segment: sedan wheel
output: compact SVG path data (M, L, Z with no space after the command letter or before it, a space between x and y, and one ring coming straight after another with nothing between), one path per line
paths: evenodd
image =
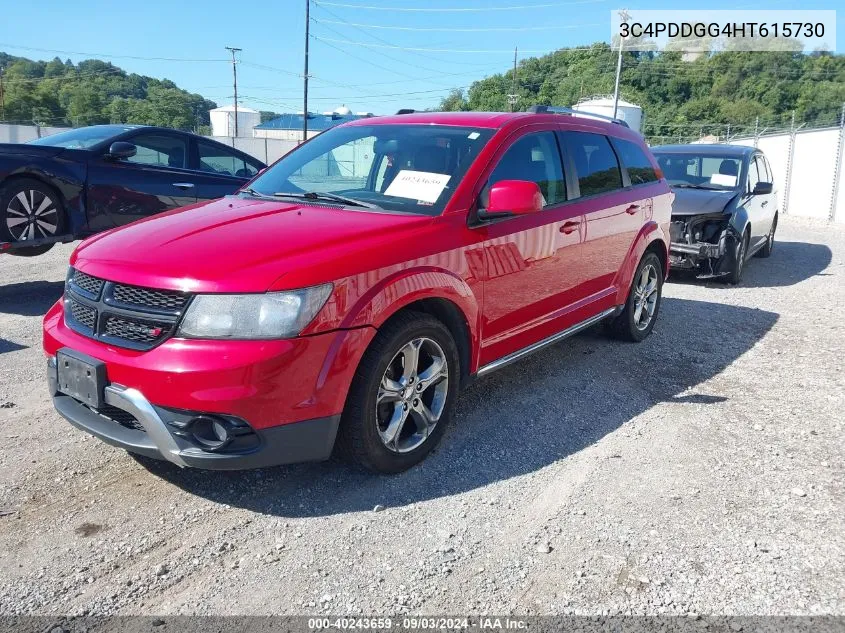
M20 242L50 237L58 233L60 222L60 210L55 200L48 194L39 190L26 188L13 195L7 204L5 212L5 224L8 232L13 241Z

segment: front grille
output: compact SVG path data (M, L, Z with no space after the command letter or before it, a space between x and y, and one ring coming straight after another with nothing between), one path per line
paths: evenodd
M86 274L74 269L71 279L72 283L79 289L96 297L98 296L104 284L103 280Z
M123 304L169 310L181 310L185 305L189 297L184 293L174 291L158 290L126 285L115 284L112 295L115 301Z
M148 320L136 321L110 315L106 317L103 332L107 336L145 344L154 344L168 334L173 324L162 322L156 322Z
M151 349L173 334L184 309L190 300L191 295L176 291L126 285L94 277L71 269L65 296L65 318L67 326L83 335L122 347L139 350Z
M100 415L126 428L143 432L144 429L140 422L130 413L112 405L105 405L95 411Z
M96 326L97 314L96 310L76 301L72 299L69 302L71 315L74 320L89 329L93 330Z

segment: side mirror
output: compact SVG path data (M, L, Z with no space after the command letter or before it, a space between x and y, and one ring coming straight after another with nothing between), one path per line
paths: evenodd
M761 181L756 183L754 190L752 191L752 195L756 195L771 194L773 191L773 183L769 182L763 182Z
M132 143L120 141L112 143L106 156L113 159L125 159L136 155L137 151L137 147Z
M490 187L488 204L486 209L480 209L478 214L480 219L487 219L540 212L544 205L544 199L538 185L534 182L518 180L504 180L496 183Z

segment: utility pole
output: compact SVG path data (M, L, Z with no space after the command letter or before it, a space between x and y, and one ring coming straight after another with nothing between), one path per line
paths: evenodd
M618 107L620 82L622 65L622 56L624 44L624 40L620 32L619 43L619 47L616 72L614 94L614 100L613 117L616 119ZM630 17L626 9L622 9L619 13L621 24L626 24Z
M304 49L303 102L303 142L307 141L308 123L308 89L309 67L309 49L310 27L310 0L305 0L306 5L305 14L305 36Z
M517 89L517 47L515 47L514 54L514 61L511 93L507 95L509 107L509 111L512 112L514 111L514 107L517 102L518 98Z
M0 66L0 121L5 121L5 97L3 83L3 73L4 69L3 66Z
M237 88L236 53L243 50L240 48L226 46L228 47L224 47L232 53L233 78L234 94L234 137L238 137L238 103Z

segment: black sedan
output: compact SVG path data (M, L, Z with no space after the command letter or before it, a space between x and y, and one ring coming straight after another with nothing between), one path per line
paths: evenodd
M675 194L671 227L670 264L673 269L693 271L700 277L720 277L733 284L740 283L746 261L754 255L767 258L773 250L778 218L778 200L774 188L771 167L761 151L753 147L725 145L690 144L652 147L652 151Z
M22 255L36 255L44 252L57 242L70 241L170 209L234 193L265 166L262 162L233 148L204 137L164 128L128 125L102 125L76 129L41 138L26 144L0 144L0 250Z

